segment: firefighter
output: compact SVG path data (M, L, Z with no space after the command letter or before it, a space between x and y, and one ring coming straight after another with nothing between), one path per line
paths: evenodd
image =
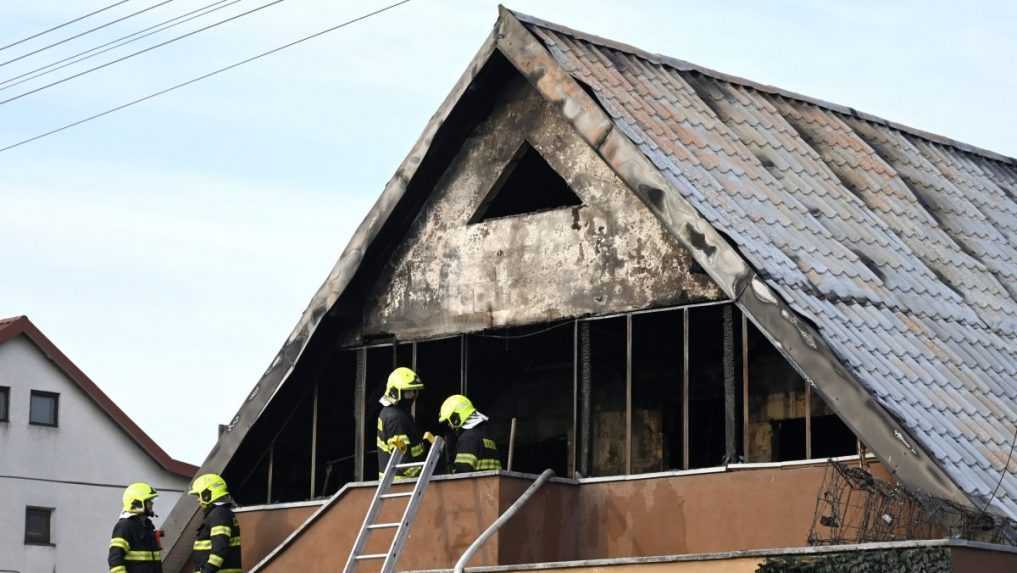
M233 511L233 503L225 482L221 476L214 474L204 474L194 480L188 494L196 496L204 512L204 520L198 531L193 545L192 560L195 573L241 573L241 541L239 525Z
M439 415L439 423L446 422L458 435L455 441L455 455L453 463L453 473L492 470L501 470L502 467L496 443L488 432L488 417L477 410L465 395L452 395L443 402Z
M126 488L122 496L123 510L113 530L108 555L109 573L162 573L161 550L155 528L150 518L155 515L153 509L154 500L160 494L148 483L133 483Z
M377 424L377 438L379 479L383 476L391 455L396 447L404 451L403 463L422 462L425 458L426 449L424 441L433 442L435 437L429 432L422 435L418 429L410 413L412 403L424 388L424 384L411 368L399 367L392 371L388 378L384 395L379 400L383 407L379 414ZM396 475L403 478L417 477L421 471L421 467L399 469Z

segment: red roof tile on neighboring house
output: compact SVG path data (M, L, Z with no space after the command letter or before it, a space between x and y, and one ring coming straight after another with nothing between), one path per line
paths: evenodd
M24 315L8 318L0 319L0 344L20 335L24 335L34 344L83 391L156 462L166 471L184 477L191 478L199 469L193 465L172 458L125 413L83 372L64 354Z

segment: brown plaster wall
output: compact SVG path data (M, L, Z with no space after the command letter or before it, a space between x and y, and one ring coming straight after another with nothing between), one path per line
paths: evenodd
M754 469L721 473L575 485L552 484L505 527L499 537L499 559L501 564L718 552L804 546L814 514L816 500L826 469L823 465L790 467L781 469ZM503 500L511 500L524 486L507 479L503 481ZM878 465L870 467L878 475L883 473Z
M975 549L959 548L952 548L951 554L954 573L1012 573L1017 571L1017 555L1009 553L995 552Z
M482 529L495 520L499 511L498 478L493 476L478 479L437 481L430 485L420 507L410 535L398 565L399 570L449 568L476 537ZM372 488L355 488L346 491L342 498L263 570L269 572L321 571L341 571L348 555L374 492ZM282 515L291 509L240 513L240 523L244 536L242 547L244 568L250 568L273 549L276 544L261 544L262 538L256 535L252 543L248 541L249 533L265 526L278 530L292 521ZM372 534L365 549L366 553L385 553L392 538L389 529ZM397 522L406 503L400 499L386 501L379 516L379 522ZM484 565L496 564L498 541L494 538L478 554L474 563ZM380 569L380 563L370 562L358 568L361 573L370 573ZM404 491L409 486L396 486L395 491Z
M611 482L576 484L550 482L480 550L469 566L720 552L805 546L825 469L824 465L739 470L713 474L675 476ZM429 488L399 564L399 570L450 569L470 543L532 483L529 479L491 476L482 478L434 481ZM344 497L263 571L338 570L343 566L372 494L370 487L348 490ZM240 513L245 567L252 566L275 547L270 538L285 538L284 529L299 520L284 516L293 509ZM396 521L395 508L386 508L381 521ZM385 543L368 544L367 552L385 552ZM869 467L879 477L886 477L878 464ZM261 535L260 528L271 529L272 535Z
M503 104L472 134L446 172L373 288L364 312L365 334L385 332L407 339L511 325L523 325L569 317L721 298L722 293L705 274L690 273L692 258L555 109L520 78L502 91ZM467 224L506 165L526 139L570 185L584 205Z
M754 573L763 560L756 557L737 558L699 561L639 564L612 565L585 567L544 569L540 573Z
M279 510L237 514L242 534L242 564L245 569L250 568L277 546L293 531L317 510L318 506L290 508Z

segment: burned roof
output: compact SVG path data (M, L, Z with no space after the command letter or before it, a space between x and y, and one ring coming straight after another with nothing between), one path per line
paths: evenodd
M1017 425L1017 160L825 102L744 80L501 9L495 28L396 171L281 348L203 464L203 471L221 471L258 418L315 344L324 348L342 323L357 319L353 281L372 258L382 257L393 236L412 218L493 97L504 68L523 75L570 123L690 252L699 264L900 479L931 494L1017 518L1017 476L1003 472ZM196 524L194 503L182 498L165 523L171 539ZM167 564L182 564L188 548L177 542L168 553Z
M987 502L1001 480L1017 425L1017 160L897 125L841 107L726 75L516 14L565 70L591 93L616 125L710 223L723 233L763 280L801 316L812 323L843 364L972 499ZM995 494L995 507L1017 519L1017 478L1009 472Z

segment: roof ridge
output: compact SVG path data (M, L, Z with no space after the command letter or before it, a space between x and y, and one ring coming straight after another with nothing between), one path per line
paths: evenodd
M1006 155L896 122L846 106L730 74L673 57L646 51L635 46L571 28L506 8L510 12L523 23L549 29L575 38L629 54L657 64L669 66L678 71L697 72L715 79L810 104L835 112L885 126L926 140L932 143L950 146L962 151L1013 166L1017 166L1017 159Z

